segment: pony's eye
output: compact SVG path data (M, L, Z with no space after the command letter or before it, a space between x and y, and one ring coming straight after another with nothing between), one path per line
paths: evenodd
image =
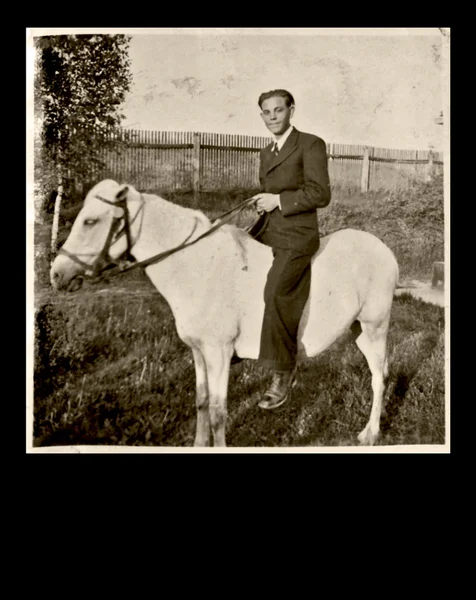
M84 225L89 226L91 226L97 223L97 219L85 219L84 224Z

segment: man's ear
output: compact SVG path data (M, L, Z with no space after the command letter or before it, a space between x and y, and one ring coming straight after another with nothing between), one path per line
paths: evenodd
M290 109L290 118L292 118L294 114L295 108L295 106L291 106Z
M127 196L129 191L129 186L126 184L121 184L120 188L116 194L115 199L118 201L124 200Z

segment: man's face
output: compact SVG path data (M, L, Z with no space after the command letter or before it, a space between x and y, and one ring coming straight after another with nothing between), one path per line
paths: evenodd
M282 135L288 128L294 112L294 107L287 107L285 98L279 96L275 96L263 101L261 116L265 124L272 134L278 136Z

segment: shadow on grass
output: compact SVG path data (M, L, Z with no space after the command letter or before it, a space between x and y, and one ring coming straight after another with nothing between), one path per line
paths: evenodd
M257 404L262 397L265 387L261 385L256 385L250 401L235 414L227 434L228 445L236 447L278 447L283 445L283 439L289 432L290 423L294 422L298 417L305 403L304 394L299 395L293 394L292 398L283 406L271 411L261 409Z
M380 426L381 433L384 434L391 429L393 422L395 422L402 407L413 376L407 374L399 373L397 376L395 385L392 393L386 404L384 406L384 410L382 414Z
M300 447L308 445L323 437L331 419L331 415L334 404L338 404L340 399L332 398L325 392L318 390L314 378L319 375L319 369L305 370L301 371L297 387L291 392L291 396L282 406L272 410L264 410L258 406L269 383L269 375L257 376L253 369L248 383L231 380L229 395L229 418L227 428L227 444L234 447ZM238 379L240 373L236 373Z

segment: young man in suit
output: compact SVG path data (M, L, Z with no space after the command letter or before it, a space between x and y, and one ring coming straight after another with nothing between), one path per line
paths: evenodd
M327 206L332 198L328 173L326 145L322 139L314 135L298 131L290 124L295 108L294 97L287 90L274 90L261 94L258 101L263 121L272 134L274 141L260 152L260 178L261 192L255 196L257 210L262 216L262 226L257 238L261 242L272 247L274 260L268 275L264 291L265 309L261 335L259 361L273 371L271 384L259 406L266 409L276 408L285 402L295 381L298 325L310 292L311 260L320 244L316 209Z

